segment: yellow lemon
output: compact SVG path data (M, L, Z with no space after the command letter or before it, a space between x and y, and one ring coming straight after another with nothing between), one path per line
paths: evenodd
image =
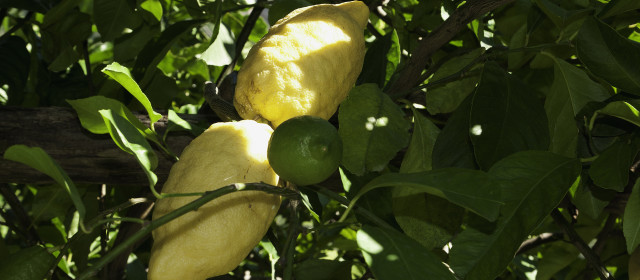
M366 5L358 0L335 5L329 4L320 4L296 9L274 24L268 32L250 51L239 72L234 101L236 109L241 117L270 123L274 127L292 117L303 115L312 115L328 119L335 113L340 102L344 100L361 72L365 53L365 44L363 32L368 19L369 11Z
M190 212L164 225L153 231L154 243L152 247L148 276L150 280L169 279L203 279L228 273L240 263L260 241L270 226L279 208L281 201L279 196L256 191L246 191L229 194L215 199L195 211ZM212 125L202 134L193 140L184 150L179 161L173 165L168 179L163 188L163 193L188 193L210 191L233 183L260 182L276 185L279 178L268 163L267 156L268 141L273 131L268 125L249 120L236 122L216 123ZM194 197L173 197L158 200L153 213L154 220L194 200Z

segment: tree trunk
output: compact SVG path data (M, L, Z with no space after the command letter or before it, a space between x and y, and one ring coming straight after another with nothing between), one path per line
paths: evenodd
M82 127L74 111L69 108L52 107L32 108L0 107L0 152L4 153L7 148L16 144L39 147L46 151L68 174L71 179L77 184L86 183L97 184L134 185L147 185L148 181L146 176L142 171L134 156L119 149L108 134L99 135L93 134ZM24 183L41 184L54 182L48 176L24 164L2 158L0 160L0 183ZM173 153L179 155L185 146L192 140L193 136L186 132L172 132L167 139L167 145ZM162 185L168 175L172 162L161 151L156 150L159 158L158 167L154 171L158 177L158 186ZM215 117L199 115L181 115L182 118L191 123L202 123L206 124L215 121ZM167 127L168 121L166 115L153 125L159 135L163 135ZM145 125L150 124L147 115L135 114Z

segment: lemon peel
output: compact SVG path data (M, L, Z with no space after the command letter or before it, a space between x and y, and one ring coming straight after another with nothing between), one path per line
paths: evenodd
M360 1L352 1L339 4L320 4L296 9L275 23L263 38L253 46L239 72L234 101L234 106L241 117L268 123L275 127L289 118L302 115L312 115L328 119L335 113L339 104L346 98L362 69L365 51L365 44L363 31L368 20L369 11L366 5Z
M240 263L260 241L268 229L278 211L281 200L279 196L256 191L245 191L232 193L215 199L197 210L186 214L160 227L153 231L154 243L152 247L148 276L150 280L171 279L202 279L225 274L237 267ZM236 122L215 123L186 147L177 163L173 165L166 183L163 187L163 193L188 193L209 191L234 183L262 182L273 185L277 185L278 177L268 163L267 156L268 141L273 131L268 125L249 120ZM196 197L171 197L158 200L153 213L154 220L194 200Z

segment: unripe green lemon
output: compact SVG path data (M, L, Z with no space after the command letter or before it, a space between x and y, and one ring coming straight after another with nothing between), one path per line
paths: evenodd
M326 120L317 116L304 115L289 119L276 128L270 139L267 154L269 162L275 172L282 178L288 181L301 186L315 184L323 181L329 177L337 168L342 155L342 143L336 128Z

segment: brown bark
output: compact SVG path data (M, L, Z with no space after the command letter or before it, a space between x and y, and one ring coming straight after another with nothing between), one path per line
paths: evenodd
M422 71L423 71L428 63L431 56L439 49L450 41L474 19L482 15L509 3L514 0L471 0L453 12L447 20L425 38L422 41L418 47L412 54L405 67L400 74L398 78L389 89L389 94L394 95L405 92L418 85Z
M119 149L108 134L100 135L93 134L82 127L73 109L56 107L30 108L0 107L0 153L4 154L5 150L12 145L19 144L40 147L50 155L68 174L75 183L131 185L147 185L148 181L141 168L133 156ZM24 164L0 158L0 183L24 183L41 184L54 182L48 176ZM167 147L177 155L194 137L186 133L175 133L167 138ZM155 172L158 176L160 186L167 176L172 163L162 152L157 151L159 159L158 166ZM193 123L202 122L206 123L211 121L214 117L198 115L180 115L186 120ZM159 135L165 132L168 122L166 115L161 119L154 126ZM135 114L141 121L148 125L149 121L146 115Z

